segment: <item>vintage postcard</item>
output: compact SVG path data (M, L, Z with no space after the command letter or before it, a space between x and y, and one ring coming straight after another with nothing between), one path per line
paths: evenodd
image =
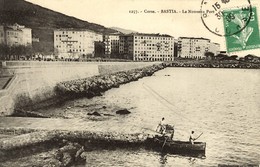
M259 0L53 0L0 0L0 167L73 167L156 166L181 166L260 167L260 101L260 4Z

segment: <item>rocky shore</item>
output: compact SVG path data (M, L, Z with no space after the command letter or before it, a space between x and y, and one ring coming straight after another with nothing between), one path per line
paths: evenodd
M184 67L201 68L234 68L251 69L260 69L260 64L258 63L244 63L236 61L237 62L226 62L210 61L206 62L194 61L176 61L171 64L172 67Z
M101 93L109 89L113 88L118 87L122 84L128 83L132 81L135 81L143 77L149 76L153 75L153 73L166 67L168 65L164 64L158 64L160 65L155 65L142 68L125 71L118 72L116 73L97 76L92 77L88 78L75 80L64 82L58 83L55 89L58 95L62 97L72 97L70 98L77 97L92 97L101 95Z

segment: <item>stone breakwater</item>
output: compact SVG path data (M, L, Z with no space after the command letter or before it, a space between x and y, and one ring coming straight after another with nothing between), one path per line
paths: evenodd
M133 147L137 147L149 145L146 140L154 136L146 133L137 133L127 134L115 133L101 132L79 131L64 131L60 130L50 131L40 131L36 132L32 129L23 130L16 129L17 133L21 135L10 138L6 138L0 139L0 164L2 161L5 167L9 165L14 166L14 162L8 163L8 161L13 161L12 157L21 158L27 157L23 161L29 161L24 164L20 166L36 166L53 165L59 167L69 166L80 161L84 161L87 162L87 158L88 152L94 149L114 148ZM10 129L4 132L11 132L15 129Z
M153 75L153 73L159 70L163 69L168 65L164 64L160 64L158 65L154 65L142 68L129 70L127 71L122 71L110 74L95 76L89 78L73 80L72 81L62 82L58 84L57 85L55 89L58 95L62 97L81 97L79 96L86 97L92 97L101 95L101 93L109 89L113 88L118 87L122 84L128 83L132 81L135 81L143 77L149 76Z
M231 62L232 63L228 62L174 62L170 65L173 67L185 67L202 68L234 68L251 69L260 69L260 64L251 63L247 63Z

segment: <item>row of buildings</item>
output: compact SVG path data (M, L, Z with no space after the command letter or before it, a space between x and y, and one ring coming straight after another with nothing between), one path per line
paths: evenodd
M72 59L100 57L122 59L127 59L135 61L173 61L175 57L189 58L200 59L204 57L206 52L211 52L215 54L218 54L220 50L220 45L216 43L211 42L210 39L189 37L179 37L178 39L166 34L154 34L140 33L124 34L120 33L104 34L85 29L58 29L54 31L54 52L59 58L64 59L68 58ZM32 45L32 33L31 29L17 24L10 26L0 26L0 44L15 45Z
M212 40L204 38L184 37L180 37L177 39L169 35L163 34L157 34L135 33L128 34L116 33L103 35L89 30L61 29L59 29L54 31L54 46L57 51L60 55L72 57L95 57L99 51L99 55L109 58L113 58L128 59L136 61L173 61L174 57L191 58L196 59L200 59L204 58L206 52L211 52L216 56L220 51L220 45L210 41ZM177 52L173 51L177 48ZM100 55L100 49L102 51Z

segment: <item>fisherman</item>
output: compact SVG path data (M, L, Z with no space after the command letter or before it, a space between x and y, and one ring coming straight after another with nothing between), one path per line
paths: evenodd
M158 125L156 131L158 130L159 127L159 133L163 134L164 135L166 131L166 126L164 116Z
M175 129L174 131L174 126L172 126L171 135L170 136L170 140L173 140Z
M194 131L191 131L190 137L189 138L189 142L190 140L191 144L194 144L194 142L196 139L194 136Z

